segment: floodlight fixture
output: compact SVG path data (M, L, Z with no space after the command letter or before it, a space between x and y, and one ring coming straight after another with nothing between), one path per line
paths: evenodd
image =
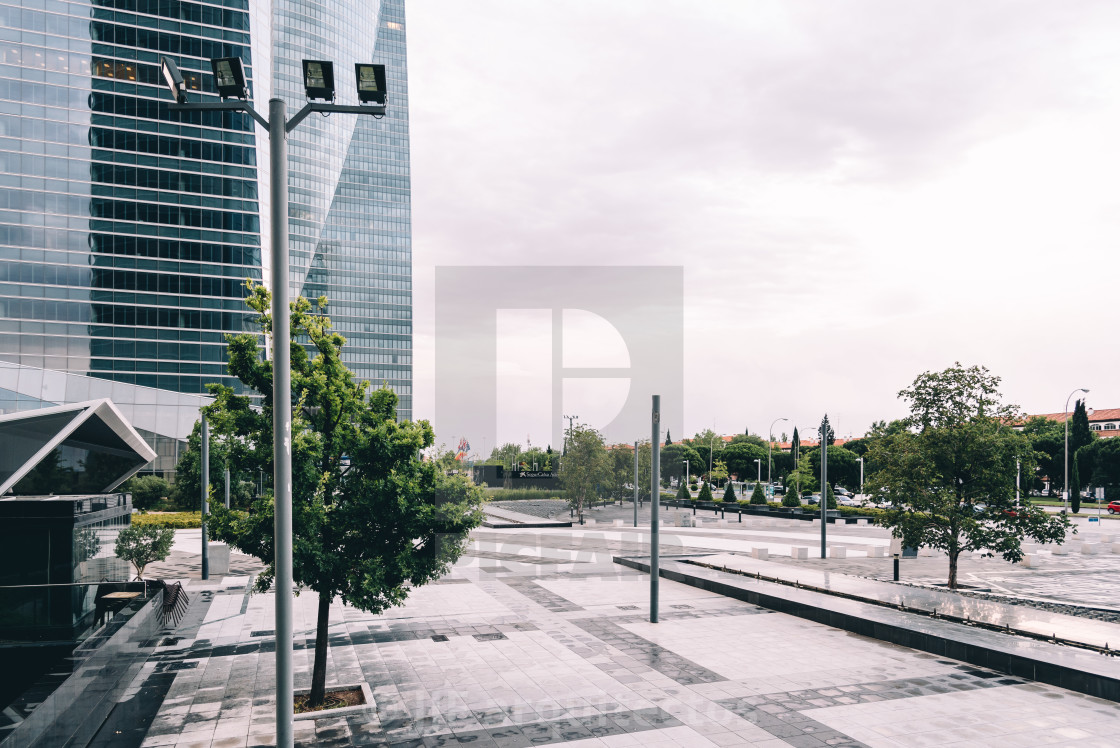
M335 101L335 86L333 66L333 62L329 61L302 60L304 81L307 98L311 100L320 99L327 101Z
M385 65L381 64L361 63L355 63L357 93L360 103L372 103L386 105L386 96L387 90Z
M242 62L239 57L228 57L211 59L211 66L219 96L223 99L231 98L248 99L248 94Z
M186 102L186 98L184 78L175 63L168 56L161 56L161 68L163 76L171 92L176 103L182 104Z

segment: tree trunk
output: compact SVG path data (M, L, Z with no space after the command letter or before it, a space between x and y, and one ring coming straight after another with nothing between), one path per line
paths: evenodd
M315 649L311 689L308 702L309 706L314 707L319 706L325 698L326 662L328 647L328 637L329 609L332 596L326 593L319 593Z
M958 562L959 550L955 548L951 548L948 552L949 558L949 565L948 588L951 589L957 589L957 580Z

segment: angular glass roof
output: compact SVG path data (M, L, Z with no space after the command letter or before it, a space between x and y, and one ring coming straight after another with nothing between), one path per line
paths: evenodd
M0 416L0 496L33 496L104 493L114 489L157 456L108 398Z

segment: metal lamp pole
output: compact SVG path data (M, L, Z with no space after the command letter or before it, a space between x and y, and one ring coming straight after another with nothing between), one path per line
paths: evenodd
M761 481L761 459L755 459L757 470L756 484Z
M293 583L292 538L291 385L288 221L288 158L287 135L312 113L345 113L384 116L387 110L385 105L356 106L309 102L288 121L284 99L274 98L269 101L269 119L261 116L247 100L169 104L171 111L228 110L245 112L269 132L271 180L272 285L273 409L274 498L276 686L276 745L282 748L293 747L293 700L294 694L292 589Z
M864 459L861 457L857 458L860 464L860 495L863 496L864 480Z
M825 559L827 555L826 537L827 533L827 496L828 492L827 473L827 430L828 426L827 415L825 415L820 428L821 462L821 498L820 502L821 510L821 558Z
M779 418L771 423L768 433L768 484L766 490L766 494L768 497L772 497L772 477L771 473L772 469L772 448L773 434L772 436L773 426L778 422L785 421L789 422L787 418Z
M1069 417L1068 413L1069 407L1069 401L1078 391L1087 394L1090 390L1083 388L1079 388L1071 392L1065 404L1064 415L1065 428L1064 451L1064 469L1063 502L1064 506L1063 511L1068 514L1069 488Z
M687 487L690 482L690 477L689 460L687 459L685 460L686 472L686 477L685 475L686 483Z

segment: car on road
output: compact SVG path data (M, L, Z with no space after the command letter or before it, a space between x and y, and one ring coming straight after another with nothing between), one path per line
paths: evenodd
M811 505L820 505L821 495L819 494L812 494L806 498L807 503Z
M1109 514L1113 514L1120 513L1120 501L1111 501L1107 506L1107 510Z
M857 500L854 496L847 494L845 495L837 495L837 501L838 505L853 507L861 505L861 502Z

